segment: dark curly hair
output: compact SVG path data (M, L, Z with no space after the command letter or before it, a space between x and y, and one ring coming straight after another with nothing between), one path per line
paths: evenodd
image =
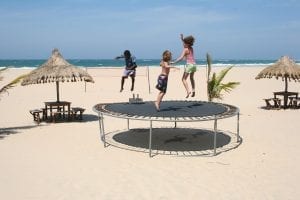
M125 50L123 54L125 58L125 59L129 59L131 56L131 54L129 50Z
M183 37L183 42L188 45L190 46L194 46L193 45L195 41L195 38L191 35L189 36L188 36L184 38Z

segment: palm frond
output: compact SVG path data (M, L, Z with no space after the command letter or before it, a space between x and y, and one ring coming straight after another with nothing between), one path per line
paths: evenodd
M216 87L216 73L214 72L212 76L207 83L207 92L208 100L211 101L215 95Z
M208 91L213 91L216 85L216 75L214 72L208 83Z
M229 66L231 67L228 67L222 70L218 75L216 79L217 79L217 83L220 84L223 80L226 75L233 67L234 66Z
M212 60L210 54L207 53L206 55L207 63L207 67L208 65L207 70L207 76L209 79L211 71Z
M222 91L229 92L233 89L238 85L241 83L237 82L233 82L223 83L222 82L224 78L227 74L233 67L233 66L228 67L217 74L214 72L212 76L213 77L210 77L211 69L211 58L209 54L206 55L207 61L207 86L207 91L208 101L212 101L214 99L223 99L223 96Z
M221 86L222 90L226 91L224 92L229 92L234 89L234 88L240 84L240 82L229 82L225 84L222 84Z
M210 79L211 67L212 61L211 57L209 53L207 53L206 56L207 63L206 72L206 77L207 81L206 79L207 85L207 96L209 100L211 95L210 93L211 89L209 85L210 83Z
M0 90L0 94L1 94L8 91L10 89L16 86L16 84L18 84L27 74L26 75L22 75L18 77L6 85L1 88Z
M223 84L224 90L228 90L227 89L231 90L235 88L239 85L240 85L240 82L229 82L225 84Z

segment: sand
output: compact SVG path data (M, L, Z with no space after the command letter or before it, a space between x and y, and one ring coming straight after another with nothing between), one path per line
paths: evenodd
M99 138L99 126L96 113L91 109L95 104L102 103L127 101L133 95L130 91L130 80L126 80L124 92L119 93L121 69L87 69L95 80L95 84L81 82L61 84L61 100L71 101L72 105L86 108L83 122L49 123L35 124L28 110L43 107L44 101L52 101L56 99L55 84L48 84L24 86L17 86L1 96L0 105L1 114L0 127L0 189L1 199L12 200L32 200L36 199L51 200L68 199L72 200L81 199L150 199L265 199L298 199L300 195L298 180L300 176L299 166L300 162L299 150L300 130L300 109L274 110L265 110L260 107L265 105L263 98L272 97L272 92L284 90L284 81L273 79L255 80L255 76L263 69L259 66L255 67L236 66L227 75L225 81L238 81L242 84L230 93L224 94L224 99L220 102L234 105L240 108L240 135L243 141L235 148L224 151L219 147L217 156L185 156L179 152L178 155L156 155L149 159L148 152L141 152L109 146L105 148ZM144 100L156 100L157 91L154 87L160 68L150 68L150 94L148 89L147 68L139 67L136 80L135 94L139 94ZM185 93L181 80L182 70L170 73L168 91L164 100L185 100ZM195 76L197 82L196 95L192 100L206 100L205 68L201 68ZM105 117L105 128L107 132L126 128L126 121ZM10 69L3 73L4 80L0 82L0 87L19 75L31 71L27 69ZM236 117L219 121L218 129L225 132L236 132ZM212 129L212 122L198 122L196 123L186 123L181 125L197 131L208 131ZM147 128L149 123L138 121L131 122L133 128ZM289 90L300 92L300 83L289 82ZM156 127L166 126L173 127L170 123L163 124L155 123ZM235 144L234 136L228 136L232 139L228 145ZM213 71L219 71L223 68L213 68ZM161 134L166 137L162 129L157 135ZM199 143L200 151L203 144ZM175 142L174 146L180 144Z

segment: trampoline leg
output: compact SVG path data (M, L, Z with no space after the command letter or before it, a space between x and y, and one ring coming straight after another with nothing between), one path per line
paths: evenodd
M105 136L104 126L103 115L101 115L101 121L100 119L101 126L101 130L102 134L101 138L104 144L104 147L106 147L106 143Z
M129 119L127 119L127 130L129 130Z
M152 145L152 121L150 121L150 125L149 138L149 157L151 157Z
M237 118L237 142L241 141L240 140L239 131L239 122L240 114L238 111Z
M149 70L149 66L147 66L147 73L148 81L148 85L149 95L151 92L150 85L150 81Z
M216 141L217 137L216 139L217 135L217 120L215 116L214 123L214 155L216 155Z
M100 113L98 113L99 127L100 136L100 140L103 141L102 136L102 131L101 118Z

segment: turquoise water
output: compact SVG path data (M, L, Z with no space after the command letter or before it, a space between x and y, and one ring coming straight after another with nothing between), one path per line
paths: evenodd
M76 66L81 67L124 67L124 60L106 59L67 59L68 62ZM229 60L221 59L213 60L213 66L219 66L242 65L250 66L265 65L269 65L277 61L275 60L260 60L252 59L254 60L248 59L227 59ZM30 59L26 60L18 59L9 59L11 60L0 59L0 67L19 68L34 68L38 67L43 64L47 60L39 59ZM137 64L140 66L159 66L160 59L137 59ZM197 65L206 65L206 60L197 60ZM177 64L182 65L185 63L183 62Z

